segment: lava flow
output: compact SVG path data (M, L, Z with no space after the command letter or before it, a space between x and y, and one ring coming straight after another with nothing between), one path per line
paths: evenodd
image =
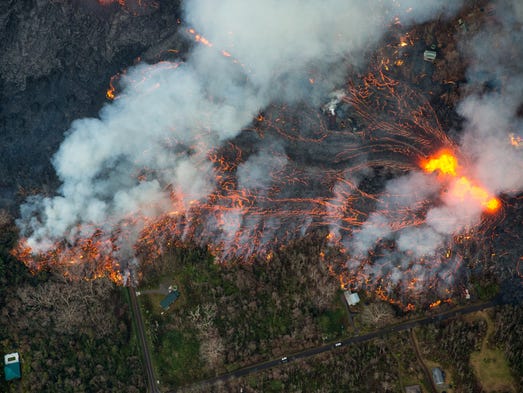
M437 155L426 160L422 163L422 167L426 172L431 173L436 171L445 177L444 181L449 182L447 191L451 197L461 202L470 200L478 203L488 212L492 213L497 211L500 207L500 203L499 199L493 196L484 188L475 184L465 176L461 174L461 170L458 164L457 158L450 151L442 151Z
M65 184L57 198L42 198L25 209L25 236L13 253L35 271L52 267L71 277L92 279L104 274L121 284L141 264L152 263L172 247L197 246L207 248L218 263L232 261L251 263L273 261L274 253L284 250L289 241L309 237L318 243L318 255L345 289L368 291L409 311L423 292L426 304L464 292L467 265L481 259L481 241L503 216L501 201L473 176L475 165L466 161L467 153L445 131L425 92L419 91L416 83L402 82L393 76L396 68L406 72L415 34L405 34L372 56L366 74L349 68L346 83L331 94L332 101L320 110L317 102L294 99L291 105L273 97L251 106L250 95L272 91L282 92L295 85L302 97L323 85L327 72L316 72L312 62L307 73L294 73L292 68L278 79L277 68L248 68L236 60L240 47L221 48L222 42L188 27L186 34L198 43L198 51L215 55L211 68L205 57L192 56L206 63L165 63L152 66L142 65L120 76L126 89L116 96L113 79L106 97L116 100L103 111L102 119L75 123L82 129L67 140L55 163L83 163L91 172L78 175L70 164L59 168ZM203 76L196 72L213 72L221 67L234 77L222 86L219 75ZM268 77L272 85L260 87L255 83L261 77ZM515 134L507 145L518 149L520 140ZM87 149L80 133L90 141L101 140ZM243 119L240 125L229 123L236 115ZM281 82L290 76L297 78L288 86Z
M59 242L46 253L34 254L24 240L13 253L35 271L52 267L72 277L96 278L104 273L118 283L125 283L125 271L134 267L122 264L122 255L131 260L153 261L171 247L195 243L208 248L218 261L270 259L273 252L289 241L308 235L327 231L324 252L330 249L328 262L343 287L355 289L362 288L373 291L379 298L412 310L413 304L393 299L392 289L415 296L423 288L437 288L455 274L462 260L459 252L450 254L445 247L440 254L417 258L406 252L397 263L380 239L355 265L346 263L347 257L354 253L355 240L376 214L385 217L392 234L424 226L424 214L436 201L425 196L415 204L394 207L395 203L385 202L391 198L409 198L410 190L398 191L384 190L378 168L387 168L398 176L419 172L419 157L431 155L432 146L450 146L444 152L422 163L425 172L438 172L448 191L463 199L479 197L481 188L469 182L471 191L462 191L464 176L456 158L451 152L453 145L441 128L434 113L421 95L381 74L370 73L361 86L350 86L342 102L349 102L355 112L351 115L354 124L363 124L357 129L329 130L324 116L311 107L270 106L238 137L219 149L210 150L206 156L213 165L215 189L205 200L186 201L187 197L172 185L167 185L171 207L168 212L158 217L149 217L139 212L118 223L107 225L112 230L77 228L75 233L93 233L71 240ZM143 170L137 176L137 181L143 182L156 174ZM132 238L132 227L141 229L137 239ZM317 152L313 163L308 156L309 150ZM290 142L286 150L278 146L284 141ZM385 263L381 259L387 255L390 260ZM263 172L257 167L263 162Z

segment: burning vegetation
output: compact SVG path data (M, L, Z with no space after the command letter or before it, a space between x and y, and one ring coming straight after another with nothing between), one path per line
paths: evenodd
M480 244L505 217L500 192L515 194L521 185L492 184L480 157L443 129L433 105L432 91L417 87L415 67L428 67L418 52L422 44L419 32L407 29L395 18L379 48L370 58L365 73L353 66L344 55L323 67L317 58L304 58L304 65L283 70L278 56L265 55L274 62L264 68L255 63L256 56L243 52L242 39L230 32L213 40L211 26L208 39L191 26L184 31L196 44L189 62L137 67L118 78L122 93L115 101L115 82L112 78L106 97L114 102L103 111L96 125L78 122L54 160L64 185L58 198L33 200L26 205L20 224L26 236L12 252L33 270L53 267L67 276L91 279L106 275L116 282L130 284L139 263L150 264L169 247L195 244L207 248L218 262L266 260L269 267L274 250L283 249L291 240L314 235L326 239L320 257L343 288L371 290L378 297L411 311L421 297L432 309L464 290L469 262L475 258L472 243ZM319 108L317 95L325 99L326 85L332 90L329 72L335 67L344 70L341 88L323 112ZM100 164L88 175L78 175L71 166L90 165L90 148ZM509 133L499 150L519 149L521 137ZM74 145L84 137L98 141L78 156ZM71 218L62 223L60 215L71 212ZM142 100L154 103L142 111ZM208 58L213 59L216 69L210 69ZM286 97L291 89L296 97ZM216 80L226 78L225 86ZM410 72L411 80L401 77ZM103 148L108 143L115 151Z

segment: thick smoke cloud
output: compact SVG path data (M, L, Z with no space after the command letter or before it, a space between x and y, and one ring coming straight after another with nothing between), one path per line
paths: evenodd
M513 195L523 189L523 143L519 142L519 147L510 144L511 136L517 141L523 137L522 107L523 103L523 67L520 60L523 53L521 45L515 44L523 39L523 9L521 3L515 0L502 2L496 8L496 19L492 20L489 28L482 32L463 48L464 52L471 57L472 62L467 75L471 82L471 94L460 104L459 111L466 120L466 132L462 140L463 149L475 160L475 175L494 192L501 192Z
M362 65L365 59L365 53L375 45L388 25L398 16L404 24L418 22L457 9L461 2L428 1L405 6L392 1L366 2L353 0L297 1L192 0L185 3L185 22L207 38L214 46L195 45L184 64L168 63L134 66L121 78L122 92L114 102L105 106L97 118L76 120L52 161L62 184L55 197L33 197L22 206L19 224L31 247L37 251L45 250L58 240L65 239L73 243L77 237L97 227L111 233L124 219L133 218L137 233L145 220L171 210L170 194L182 195L182 205L186 210L193 200L204 200L215 187L212 163L208 159L209 151L238 135L259 111L274 101L320 103L342 80L345 71L338 64ZM268 152L262 151L238 168L240 186L251 191L264 192L271 184L261 168ZM287 164L284 154L272 162L271 172ZM231 239L240 219L231 216L231 230L223 236ZM222 55L221 50L229 52L238 62ZM365 248L364 236L360 235L361 249ZM382 223L387 218L375 217L376 222ZM314 86L309 83L309 78L315 78Z

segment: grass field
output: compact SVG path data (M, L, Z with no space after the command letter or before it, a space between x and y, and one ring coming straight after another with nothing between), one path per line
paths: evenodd
M478 352L472 353L470 361L472 366L483 388L487 392L516 392L514 385L512 376L509 367L501 350L497 349L489 349L485 348Z
M488 313L483 311L473 315L477 318L483 318L487 323L487 333L481 347L481 350L471 354L470 361L471 365L485 392L516 392L515 384L507 362L502 351L496 348L489 348L488 342L490 337L494 331L494 325Z

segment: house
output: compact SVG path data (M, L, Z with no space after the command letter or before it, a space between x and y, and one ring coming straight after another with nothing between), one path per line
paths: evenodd
M176 301L180 294L177 288L175 289L169 291L169 292L163 300L162 299L160 303L161 307L165 310L168 310L172 304Z
M16 351L15 353L7 354L4 357L4 372L6 381L8 381L21 378L21 373L20 366L19 355Z
M422 393L420 385L413 385L409 386L406 386L405 389L405 393Z
M436 51L430 50L425 50L424 53L424 59L425 61L434 62L434 59L435 61L437 55Z
M444 379L444 375L443 371L439 368L433 368L432 370L432 374L434 382L438 387L438 385L442 385L445 383Z
M360 302L360 299L358 294L356 293L351 293L351 291L350 290L346 290L345 292L344 290L344 296L346 301L349 306L351 306L355 305Z

